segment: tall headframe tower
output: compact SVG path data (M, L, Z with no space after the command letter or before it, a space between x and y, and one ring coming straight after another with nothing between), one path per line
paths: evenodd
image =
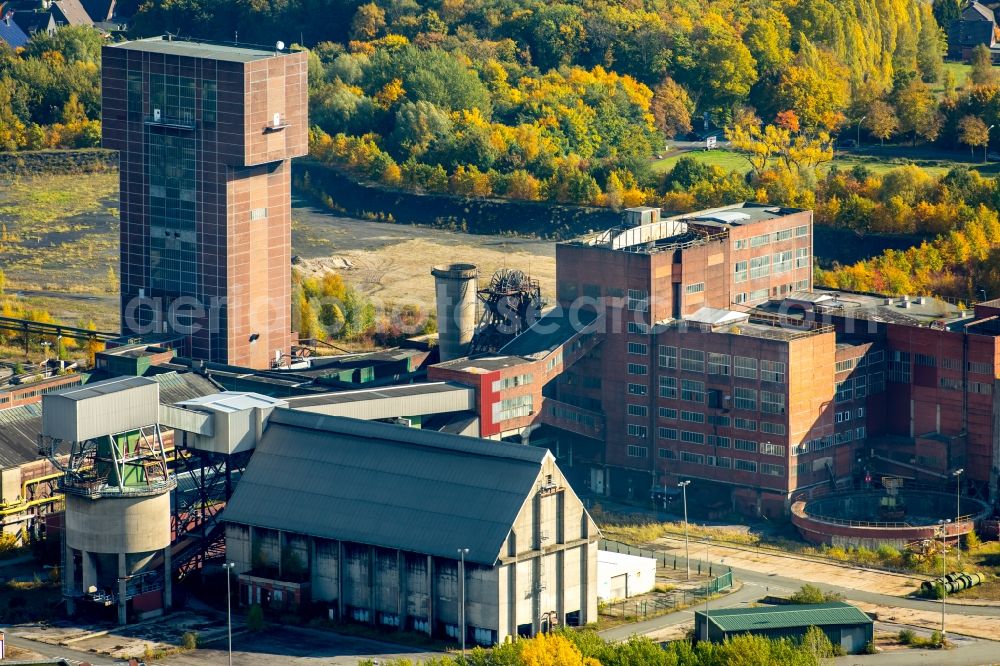
M120 151L120 258L122 330L124 335L165 334L184 338L185 352L194 358L265 369L277 355L290 352L290 159L308 153L307 53L226 46L161 37L110 45L103 48L103 146Z
M65 497L65 522L63 591L71 614L79 602L116 607L119 622L123 624L130 618L163 611L171 606L171 492L177 482L169 471L158 422L159 383L139 376L107 380L47 394L43 397L43 431L40 449L66 472L59 485Z

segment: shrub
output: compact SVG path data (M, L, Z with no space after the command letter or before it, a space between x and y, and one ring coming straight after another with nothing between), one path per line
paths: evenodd
M262 607L258 604L254 604L249 607L247 618L247 627L249 631L258 632L264 628L264 616Z
M878 651L873 641L866 642L863 652L866 654L876 654Z
M195 650L198 646L198 633L194 631L187 631L182 636L182 645L185 650Z
M969 551L977 549L982 543L975 531L971 531L965 535L963 540L964 544L964 548Z
M789 597L789 601L794 604L815 604L842 600L844 595L834 592L824 592L815 585L805 584L799 590Z
M940 647L944 647L944 640L943 636L941 632L936 630L931 633L929 642L931 646Z
M916 635L914 631L909 629L904 629L899 631L897 638L899 643L903 645L911 645L915 641Z

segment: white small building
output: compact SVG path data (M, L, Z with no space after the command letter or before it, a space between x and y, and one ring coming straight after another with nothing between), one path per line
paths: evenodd
M599 550L597 560L598 599L602 602L607 602L624 599L651 591L655 588L657 563L656 559L615 552Z

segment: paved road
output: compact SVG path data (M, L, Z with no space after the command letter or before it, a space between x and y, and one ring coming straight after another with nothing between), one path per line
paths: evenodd
M621 625L599 632L600 637L610 641L618 641L625 640L633 635L643 635L652 633L668 627L689 623L693 624L694 611L703 611L705 607L703 603L686 609L674 612L644 621ZM709 602L709 610L723 608L745 607L769 593L774 594L783 594L792 592L794 588L786 589L771 585L769 591L758 583L744 582L739 591Z
M394 659L403 658L415 661L439 657L440 653L418 651L405 646L317 630L281 626L258 634L242 633L233 636L233 663L243 666L271 666L275 664L322 664L326 666L355 666L362 659ZM7 631L7 640L10 645L33 651L48 657L65 659L71 664L90 663L94 666L111 666L124 663L109 657L17 637ZM209 647L164 658L155 663L173 666L198 666L226 663L228 658L225 640L213 642Z
M976 641L947 650L919 649L901 649L874 655L852 655L836 658L833 662L838 666L870 665L885 666L913 666L917 665L938 666L980 666L1000 663L1000 644L990 641Z
M6 642L10 645L35 652L50 658L61 658L74 665L86 662L96 666L103 666L123 663L109 657L97 655L91 653L21 638L14 635L9 628L5 628Z

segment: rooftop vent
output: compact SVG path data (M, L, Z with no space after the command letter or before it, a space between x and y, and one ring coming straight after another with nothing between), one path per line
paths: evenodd
M917 304L921 305L925 305L927 302L927 298L924 296L919 296L917 299Z
M892 305L894 301L893 302L893 298L889 297L887 297L883 299L883 304L886 305Z

